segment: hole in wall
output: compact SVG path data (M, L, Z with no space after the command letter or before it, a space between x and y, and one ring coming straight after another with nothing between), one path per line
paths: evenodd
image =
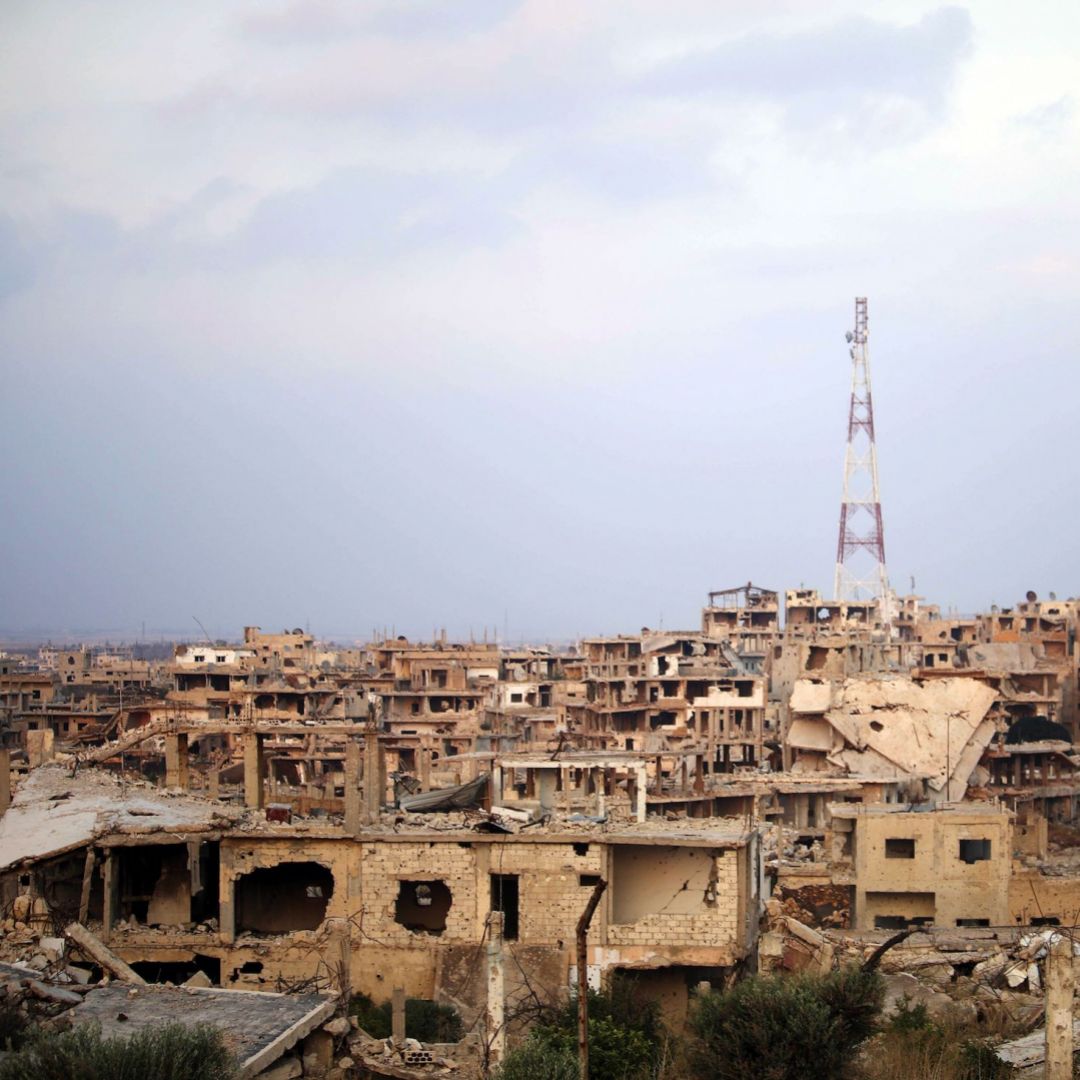
M452 892L442 880L418 881L404 881L399 882L399 891L395 906L395 921L414 933L440 934L445 930L448 913L452 905Z

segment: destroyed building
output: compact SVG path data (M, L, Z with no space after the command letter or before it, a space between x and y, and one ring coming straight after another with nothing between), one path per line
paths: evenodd
M574 650L382 636L365 645L338 647L296 629L273 635L248 626L241 641L180 643L166 661L63 647L4 659L0 671L3 742L0 758L0 870L7 960L17 963L72 923L143 981L161 986L197 978L223 991L304 992L435 1001L457 1010L470 1033L457 1052L474 1064L488 1053L481 1031L510 1030L525 994L564 998L578 982L573 926L599 880L607 884L588 935L589 984L632 972L678 1026L694 986L827 954L812 935L828 934L829 956L898 927L933 936L994 934L1007 954L1031 927L1074 924L1080 908L1080 861L1071 851L1078 799L1076 601L1033 601L983 614L946 617L916 596L897 598L887 613L873 603L830 602L811 589L776 592L750 585L710 592L699 628L585 639Z

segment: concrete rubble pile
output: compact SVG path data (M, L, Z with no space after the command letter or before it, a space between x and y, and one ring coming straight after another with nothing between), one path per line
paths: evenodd
M879 968L886 980L885 1016L892 1016L902 1007L923 1006L931 1018L963 1025L994 1018L1005 1019L1014 1027L1031 1027L1042 1020L1046 961L1052 944L1067 934L1050 928L1035 932L996 930L979 935L948 936L914 933L892 946L880 957ZM761 968L765 971L826 971L840 965L866 963L889 938L885 933L855 935L811 927L788 915L786 904L772 899L766 903L765 929L760 940ZM1080 940L1071 942L1075 965L1080 975Z
M362 996L384 1009L392 992L455 1012L467 1036L454 1046L418 1046L402 1028L383 1041L327 1014L274 1063L277 1078L364 1069L387 1076L469 1074L504 1055L524 1033L500 1018L527 997L562 1003L584 974L595 987L630 974L680 1031L697 985L727 983L747 970L816 970L867 957L894 934L908 934L881 957L892 1009L906 997L961 1021L1005 1011L1014 1024L1033 1019L1045 994L1047 946L1080 916L1080 601L1037 598L970 616L947 615L918 596L833 601L806 587L781 593L751 584L710 592L698 627L596 637L558 647L450 641L443 630L424 643L385 633L349 646L321 641L299 628L272 634L247 626L240 641L180 642L151 659L82 645L0 655L0 951L28 1008L60 1009L64 993L103 1003L112 983L177 993L193 1007L214 994L254 994L272 1027L289 1010ZM574 926L602 881L580 973Z
M106 1035L119 1032L109 1030L109 1017L123 1022L125 1032L139 1029L136 1006L141 995L191 994L212 988L211 980L200 971L176 988L169 982L151 987L88 929L73 923L62 936L52 936L42 924L48 916L43 903L16 903L13 918L4 921L0 938L0 1004L19 1010L28 1022L59 1030L84 1021L102 1022ZM374 1039L360 1028L356 1017L332 1016L340 1004L335 995L307 995L315 1006L307 1020L278 1035L276 1053L261 1052L242 1062L241 1077L283 1080L304 1076L344 1080L366 1070L375 1076L406 1077L473 1075L482 1050L474 1034L455 1044L424 1044L413 1038ZM182 1017L173 996L149 1017L154 1023ZM211 991L241 999L241 1008L251 1010L253 1002L285 995L253 995L240 991ZM96 994L107 991L122 994L122 1012L111 1012L109 1003L95 1003ZM219 1023L228 1044L235 1041L233 1027L224 1019ZM213 1014L195 1017L195 1021L215 1023ZM222 999L213 1003L214 1011L223 1011ZM243 1044L234 1047L242 1058ZM96 1004L92 1014L81 1015Z

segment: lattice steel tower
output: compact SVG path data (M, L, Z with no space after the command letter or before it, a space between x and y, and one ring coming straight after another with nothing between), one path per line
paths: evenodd
M880 599L888 603L891 596L887 576L882 515L878 477L868 341L868 321L867 298L855 298L855 326L846 335L852 361L852 383L836 565L834 584L834 598L843 600Z

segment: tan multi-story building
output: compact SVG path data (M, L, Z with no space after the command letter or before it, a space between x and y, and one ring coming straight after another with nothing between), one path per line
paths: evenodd
M844 805L831 806L833 835L832 866L833 881L853 885L852 926L858 929L901 929L908 926L970 927L1010 925L1009 885L1012 854L1011 813L998 805L965 804L912 813L897 807Z

